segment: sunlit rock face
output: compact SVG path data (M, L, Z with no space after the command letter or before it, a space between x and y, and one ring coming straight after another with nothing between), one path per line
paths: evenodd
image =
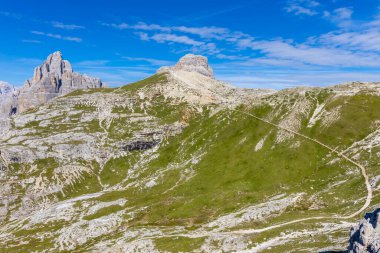
M33 78L26 81L24 85L20 90L18 96L18 112L22 112L32 107L45 103L55 97L66 94L78 89L101 88L103 83L99 79L91 77L74 72L69 61L63 60L61 52L57 51L49 56L41 66L35 68Z
M0 118L5 118L12 114L16 105L16 89L11 85L9 83L0 81Z
M197 73L210 78L214 79L213 69L209 66L207 57L202 56L200 55L188 54L180 58L180 59L177 63L177 64L171 67L162 67L156 72L158 73L162 73L170 71L179 72L183 71Z

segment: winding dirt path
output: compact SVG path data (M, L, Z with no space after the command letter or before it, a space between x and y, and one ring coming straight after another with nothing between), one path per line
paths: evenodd
M354 213L350 215L344 216L334 216L330 217L324 216L313 217L300 219L278 224L274 225L264 228L258 229L254 229L240 230L229 232L235 234L246 234L259 233L267 231L273 229L288 225L305 221L313 220L328 219L336 219L345 220L350 219L360 214L370 205L372 198L373 194L367 173L365 167L340 152L339 152L325 144L317 140L302 134L269 121L247 112L231 109L233 111L244 114L266 123L275 127L289 132L293 134L313 142L325 148L354 165L360 168L362 176L363 176L367 190L367 194L366 201L363 206L359 210Z

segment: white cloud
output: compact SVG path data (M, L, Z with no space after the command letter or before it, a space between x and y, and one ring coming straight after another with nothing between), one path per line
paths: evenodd
M320 5L318 1L312 0L288 0L285 9L288 13L291 13L298 16L298 15L302 15L313 16L318 14L318 11L315 9Z
M354 12L353 12L352 8L346 7L342 8L340 8L336 9L331 12L327 11L324 11L323 16L328 19L332 22L336 24L338 26L342 28L346 28L351 26L352 24L352 16Z
M91 67L104 66L108 63L110 62L107 60L89 60L87 61L82 61L75 64L76 66L85 67Z
M330 47L321 45L315 46L304 43L298 44L282 40L274 40L270 41L260 40L252 40L249 44L246 40L241 47L260 51L264 56L258 58L274 61L288 61L289 63L321 66L344 67L380 67L380 55L374 53L358 52L335 47Z
M362 51L366 52L371 51L380 52L380 31L374 30L364 30L360 31L356 31L348 32L341 31L335 32L331 32L323 35L318 38L318 42L327 46L333 46L341 48L345 48L352 51Z
M40 65L43 61L42 59L32 58L20 58L15 60L19 63L20 63L28 65L32 65L35 66Z
M149 38L160 43L166 43L164 42L175 43L179 43L188 45L197 46L203 45L203 43L190 38L190 37L182 35L168 34L155 34Z
M120 57L123 59L130 61L147 62L153 65L157 66L172 65L173 63L174 62L163 60L149 58L135 57Z
M33 40L25 39L23 40L22 41L22 42L27 43L38 44L42 42L38 40Z
M171 30L171 28L169 27L165 27L160 25L152 24L147 24L143 22L139 22L139 23L132 25L125 23L115 24L101 23L102 25L111 27L122 30L128 29L139 30L149 31L153 31L170 32Z
M0 11L0 15L3 16L10 18L18 19L22 19L22 15L15 13L8 12L4 11Z
M140 39L146 41L154 41L160 43L174 44L175 43L190 46L186 50L180 49L182 53L190 51L196 53L211 55L219 59L239 62L239 66L254 66L292 68L323 68L327 67L338 68L380 68L380 32L379 28L380 18L363 24L359 22L355 23L352 19L353 12L352 8L338 8L331 12L325 13L325 17L336 23L340 28L335 31L307 38L303 41L296 41L281 38L270 40L258 39L250 35L237 31L232 31L227 28L211 26L198 27L176 26L165 26L157 24L148 24L141 22L134 25L123 23L116 27L127 29L133 29ZM319 2L314 0L288 0L288 12L294 13L295 7L305 7L320 14L322 7ZM238 57L244 53L245 57ZM228 50L222 49L227 46Z
M149 41L150 39L149 35L147 33L141 32L136 32L135 34L139 36L140 40L145 41Z
M218 53L220 54L216 54L215 57L219 59L235 60L243 60L249 58L246 56L230 55L222 54L224 53Z
M223 71L218 71L217 78L228 82L239 87L262 88L267 88L280 89L301 86L320 86L333 85L355 81L372 82L380 81L380 73L375 73L352 71L311 71L307 72L295 71L250 71L244 72L240 71L231 71L225 73Z
M32 34L44 36L57 39L69 41L78 42L82 42L82 39L78 37L62 36L64 35L57 34L47 33L39 31L31 31Z
M164 33L171 33L175 32L184 33L195 35L197 35L202 38L207 39L228 40L235 41L242 37L247 36L240 32L231 32L229 29L220 27L210 26L198 27L176 26L164 26L156 24L148 24L143 22L139 22L136 24L132 25L125 23L115 24L101 23L102 25L122 30L129 29L143 31L156 31Z
M51 22L51 23L53 27L67 30L83 29L86 27L82 26L73 24L66 24L59 22L53 21L55 22Z

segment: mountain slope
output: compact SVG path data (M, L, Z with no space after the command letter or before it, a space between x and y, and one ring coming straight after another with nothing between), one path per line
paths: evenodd
M116 89L102 89L80 90L55 99L37 109L10 118L4 126L6 133L0 136L1 161L8 168L2 174L0 217L2 223L0 240L8 252L33 251L175 252L245 252L315 252L319 250L346 247L350 227L359 216L344 218L360 210L366 202L367 189L359 167L321 145L294 133L298 133L321 142L364 166L370 180L373 193L369 209L380 204L378 166L380 161L379 138L380 111L376 109L380 103L380 83L355 83L325 88L299 88L280 91L256 90L244 92L215 80L211 77L187 68L166 69L147 79Z

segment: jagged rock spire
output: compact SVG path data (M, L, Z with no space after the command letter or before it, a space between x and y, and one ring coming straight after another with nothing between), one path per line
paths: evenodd
M30 83L30 85L32 85L37 82L41 80L44 77L49 76L49 74L53 75L59 78L62 78L63 74L66 73L71 73L74 71L73 70L70 63L62 58L62 52L58 51L51 54L49 55L44 63L40 66L35 68L33 77Z
M99 88L103 86L102 82L99 79L91 77L74 72L71 65L68 61L63 59L61 51L57 51L49 55L43 64L35 68L33 78L26 81L24 86L20 90L18 98L18 111L21 112L26 110L34 106L45 103L53 98L57 96L66 94L78 89Z

